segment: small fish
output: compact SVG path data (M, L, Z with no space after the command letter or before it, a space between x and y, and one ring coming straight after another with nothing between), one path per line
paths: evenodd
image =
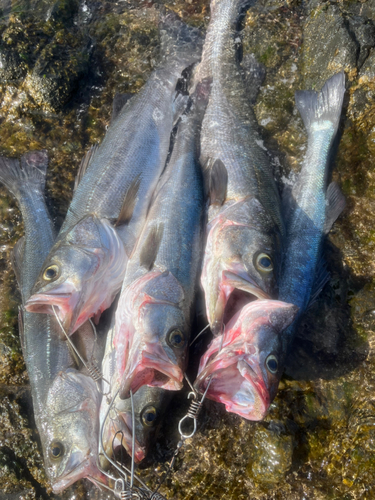
M64 223L54 246L45 261L26 306L27 311L51 314L53 304L66 331L71 334L92 315L98 319L102 311L108 307L121 287L128 258L144 224L152 195L165 164L169 149L171 132L175 121L186 105L186 98L176 93L176 85L182 71L200 58L202 43L202 38L198 29L186 26L173 12L162 16L160 26L162 61L138 94L134 96L122 107L115 106L110 127L101 145L92 149L84 160L78 176L80 180L75 192Z
M19 327L22 349L30 381L35 419L42 445L46 471L55 493L60 492L78 479L86 477L90 478L95 482L108 483L106 479L96 466L99 400L99 395L94 382L88 377L74 368L75 362L67 343L60 340L60 328L54 317L45 315L28 313L21 308ZM18 241L14 249L12 258L16 276L20 287L23 305L29 296L33 284L40 270L40 264L52 246L55 234L52 222L47 210L44 197L45 176L48 162L46 151L26 153L20 160L0 157L0 180L16 198L22 213L26 235ZM94 346L89 347L89 332L85 325L83 339L89 352L94 353Z
M100 412L100 427L102 434L103 447L105 452L109 457L118 456L121 447L125 448L129 455L132 455L132 445L133 431L135 435L135 444L134 455L136 463L142 461L147 454L151 440L155 437L164 413L168 406L171 396L170 392L160 388L143 386L133 395L134 413L134 425L132 421L132 415L131 398L123 400L118 396L118 384L116 387L114 374L116 365L116 351L113 344L114 328L114 320L114 314L112 324L108 333L106 347L102 367L104 379L110 383L103 382L103 394L109 393L110 397L103 397ZM101 461L104 467L108 464L102 456ZM111 407L108 414L109 404Z
M300 91L296 93L296 104L304 122L308 135L307 153L298 178L285 202L287 210L287 247L282 269L280 283L279 298L297 305L300 309L295 323L283 334L285 344L284 357L293 336L297 322L308 306L317 296L329 278L322 255L322 248L325 237L345 206L345 200L337 184L333 182L327 187L328 169L332 145L337 133L345 90L345 73L341 72L328 79L320 92L310 91Z
M129 397L130 388L134 393L143 385L156 386L171 390L179 390L182 386L190 334L192 310L198 275L202 244L204 197L202 176L197 157L200 125L208 99L209 83L197 87L191 112L183 117L179 125L171 158L159 182L145 226L128 266L116 314L116 330L114 342L118 353L117 370L121 398Z
M262 420L265 416L271 402L275 396L282 370L277 357L281 347L281 333L294 319L298 310L297 306L274 300L256 300L243 307L228 323L223 335L215 338L211 343L201 360L195 386L199 392L203 393L210 383L207 394L208 398L225 404L226 410L237 414L249 420Z
M223 331L223 326L238 310L238 302L245 297L248 301L255 298L264 299L277 296L277 286L280 270L283 241L285 231L281 211L279 195L268 156L258 133L256 119L248 97L245 83L237 55L237 39L234 35L243 12L252 2L241 0L211 0L211 18L208 28L201 62L193 79L198 82L205 77L212 78L210 98L203 121L201 139L201 157L210 204L208 216L207 239L201 280L205 295L208 321L215 336Z

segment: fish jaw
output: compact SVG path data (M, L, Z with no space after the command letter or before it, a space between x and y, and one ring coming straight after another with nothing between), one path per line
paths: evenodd
M110 457L112 457L114 452L117 447L124 446L127 452L131 457L132 453L132 431L131 414L126 412L122 412L117 409L116 415L116 419L108 419L106 423L103 435L103 443L106 453ZM146 457L146 447L141 445L135 436L135 451L134 456L137 463L141 462Z
M225 311L230 296L235 289L240 290L249 294L249 301L252 298L261 300L271 298L268 292L264 290L250 275L247 268L249 264L237 254L241 251L234 245L232 249L229 243L228 245L224 242L231 239L231 233L227 231L251 230L251 226L240 223L227 219L225 214L220 214L215 221L211 223L208 234L201 279L201 283L205 293L206 301L207 316L212 332L215 336L223 332L223 323ZM226 254L225 258L221 257Z
M89 230L95 231L95 237L92 242L92 247L83 245L85 232L80 233L76 227L65 236L65 240L58 243L53 259L45 266L33 288L32 293L25 306L29 312L35 312L53 314L53 305L58 311L58 316L68 335L73 333L93 315L98 320L101 313L111 305L122 284L128 260L124 245L116 231L109 221L91 216L77 224L85 227L85 223L90 222ZM59 275L54 282L45 282L44 271L52 264L59 270Z
M258 421L263 419L267 413L270 403L270 397L262 377L259 373L256 373L256 363L249 357L243 354L240 354L229 359L221 358L208 370L204 374L205 376L203 380L198 379L196 385L202 393L204 392L212 374L212 377L206 397L213 400L224 404L228 412L235 413L249 420Z
M183 383L183 373L180 367L171 361L168 355L160 344L149 342L144 343L138 338L138 342L132 346L129 356L130 364L129 361L123 376L119 394L122 399L129 397L131 389L134 394L142 385L162 388L168 390L181 390Z
M262 301L258 300L250 303L237 313L228 324L222 337L215 338L201 360L195 385L198 390L203 393L211 379L207 394L208 398L224 403L227 410L250 420L259 420L263 419L276 392L278 383L282 373L281 361L283 355L281 345L281 333L294 319L298 311L298 307L278 301L266 300ZM279 369L272 374L265 368L265 364L270 354L280 361Z
M39 293L31 296L26 303L25 307L28 312L57 315L65 331L68 335L74 332L69 330L72 323L73 312L76 308L79 300L79 295L76 289L72 283L63 283L47 293ZM65 339L64 334L61 338Z
M108 479L104 474L100 472L94 458L90 453L87 457L82 456L82 451L74 452L67 463L67 469L73 469L67 474L62 476L56 481L52 485L53 492L56 494L60 493L77 481L84 478L87 478L95 484L101 484L108 485Z

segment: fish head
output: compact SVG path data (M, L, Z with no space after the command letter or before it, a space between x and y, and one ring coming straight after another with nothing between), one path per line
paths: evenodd
M291 324L298 311L298 307L284 302L269 300L258 300L248 304L232 318L226 327L223 337L218 337L214 339L201 361L195 387L203 393L211 379L206 397L225 404L227 411L235 413L250 420L262 420L266 414L271 403L276 394L279 382L282 374L284 357L282 337L281 332Z
M36 312L48 314L57 314L66 332L70 335L80 327L87 319L96 314L100 314L111 302L119 287L119 283L123 276L122 270L126 264L125 252L122 243L118 241L115 229L106 221L93 216L87 216L61 237L55 245L46 260L26 304L26 309L30 312ZM113 278L112 270L118 264L118 274Z
M120 447L124 447L129 455L132 456L132 449L133 431L135 434L134 447L134 453L135 461L139 463L146 457L150 442L155 436L160 425L162 417L164 413L169 400L169 395L168 391L155 387L142 386L137 393L133 395L134 415L134 423L132 417L132 407L130 398L122 400L118 397L114 400L113 407L110 411L109 417L104 424L103 441L104 448L109 457L118 456ZM106 401L101 404L107 406Z
M88 377L73 369L69 369L57 375L48 393L45 408L45 421L41 435L44 452L45 468L53 489L54 493L59 493L78 480L86 477L94 482L107 484L106 478L99 470L97 466L98 434L98 418L100 399L94 382Z
M249 213L245 217L241 214L231 214L230 218L220 216L208 235L202 274L202 285L205 291L207 314L212 331L216 335L222 332L223 327L242 306L250 301L258 299L268 299L276 296L280 266L281 244L281 238L277 228L264 213L256 204L258 220L249 222ZM251 216L250 208L254 208L252 203L248 210Z
M155 386L171 390L178 390L182 388L183 375L187 360L187 352L189 335L190 311L185 311L184 304L184 292L178 280L168 271L157 276L154 280L147 281L142 293L140 294L137 307L133 310L135 330L131 340L127 364L122 380L120 394L121 398L128 398L130 389L135 393L143 385Z

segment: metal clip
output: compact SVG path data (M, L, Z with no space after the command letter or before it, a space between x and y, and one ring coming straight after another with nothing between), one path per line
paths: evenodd
M193 398L187 413L180 421L178 427L179 432L182 439L187 439L192 437L195 435L197 428L197 418L200 411L202 405L202 401L197 400L197 396L195 392L190 392L188 395L188 399ZM187 434L182 430L183 422L189 419L193 419L193 429L191 433Z

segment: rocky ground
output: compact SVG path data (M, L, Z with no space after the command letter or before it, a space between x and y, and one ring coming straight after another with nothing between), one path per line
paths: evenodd
M347 76L345 112L333 175L347 197L347 207L329 235L326 252L332 279L302 321L279 392L264 423L253 423L225 413L224 408L207 400L201 415L198 432L180 452L173 472L160 490L170 499L342 499L375 499L375 258L375 223L375 1L261 0L246 15L243 34L243 65L248 77L249 95L255 102L255 111L278 178L283 180L298 171L306 148L306 137L302 121L294 106L294 92L298 89L321 88L326 79L343 68ZM210 10L207 0L112 1L88 0L0 0L0 154L17 157L28 150L47 148L51 159L46 191L56 223L60 225L71 198L73 181L80 160L91 144L101 140L109 123L112 99L116 92L138 92L158 59L157 5L164 4L179 13L187 23L206 29ZM17 326L17 306L20 300L9 261L10 250L23 232L21 216L14 201L0 187L0 499L91 499L99 497L86 483L76 485L59 497L52 494L44 475L40 445L33 419L28 380L19 344ZM178 442L177 423L188 407L185 393L176 396L173 414L169 411L153 452L140 473L154 486ZM258 62L264 78L257 97L251 82L254 61ZM190 358L197 358L205 339L195 346Z

